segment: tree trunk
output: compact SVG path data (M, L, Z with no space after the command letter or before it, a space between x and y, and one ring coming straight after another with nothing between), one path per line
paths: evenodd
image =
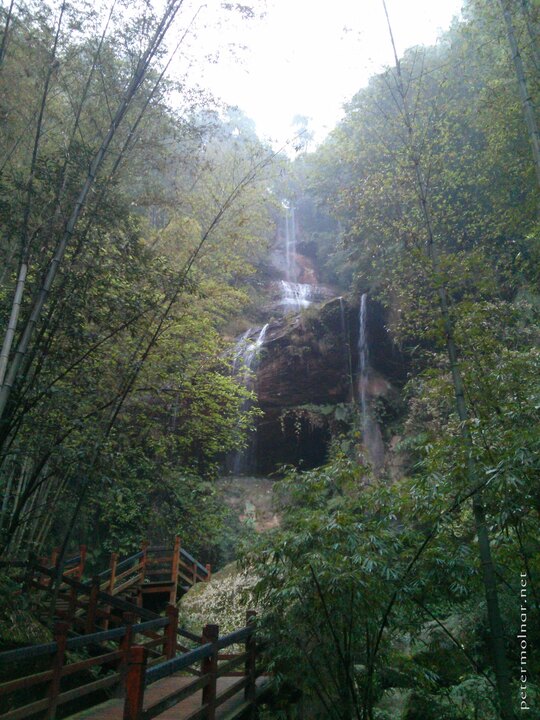
M0 421L4 418L5 410L16 382L42 311L62 262L67 245L74 233L78 221L87 201L88 196L106 156L110 145L136 94L144 80L150 64L156 53L183 0L170 0L158 26L135 70L134 74L110 124L107 134L93 158L85 181L76 200L62 236L59 240L26 324L20 339L14 356L0 391Z
M14 4L15 0L11 0L9 8L7 14L1 41L0 44L0 68L2 67L7 49L8 40L11 21L13 16L13 12Z
M20 267L10 316L6 333L0 354L0 387L4 381L10 353L17 326L19 316L21 307L23 293L28 270L28 266L26 262L22 262Z
M527 82L524 66L516 37L515 29L507 0L500 0L500 4L506 26L508 40L510 47L521 99L524 115L530 139L535 167L538 186L540 191L540 134L533 101Z
M538 33L531 17L531 9L528 0L521 0L521 8L529 36L530 40L530 48L537 73L540 73L540 50Z

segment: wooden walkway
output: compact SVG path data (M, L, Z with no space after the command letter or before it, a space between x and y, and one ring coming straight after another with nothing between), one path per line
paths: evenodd
M194 678L178 675L174 675L155 683L148 688L145 694L145 710L163 698L185 687L192 682ZM110 700L100 705L80 712L70 716L68 720L123 720L124 700L119 698ZM182 720L189 717L202 707L202 690L194 694L159 715L160 720ZM232 720L248 710L250 706L239 693L225 702L216 711L215 720ZM218 695L232 687L239 678L219 678L217 684ZM265 676L257 679L257 686L259 691L263 690L268 681Z
M211 571L181 549L177 539L172 555L163 547L147 548L119 563L114 553L109 569L85 582L81 579L85 553L73 559L73 572L62 573L33 561L15 564L23 570L20 587L37 607L44 596L46 607L54 595L53 581L58 577L60 589L57 593L56 615L59 619L54 625L53 642L0 652L0 666L14 668L12 678L0 684L0 720L21 720L39 715L44 720L53 720L62 705L68 704L71 718L134 720L152 720L156 717L180 720L228 720L253 716L260 694L270 689L269 678L261 677L253 611L247 611L246 626L220 637L218 624L207 624L200 636L178 626L178 608L168 603L164 616L144 607L142 600L148 585L152 594L165 600L175 599L179 580L191 585L209 580ZM103 703L103 691L116 696ZM80 679L75 687L71 678L77 674ZM88 708L94 697L96 704Z

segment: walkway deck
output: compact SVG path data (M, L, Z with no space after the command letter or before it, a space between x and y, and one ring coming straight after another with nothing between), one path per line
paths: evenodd
M67 720L122 720L123 716L124 700L117 698L71 716ZM193 677L174 675L149 685L145 693L145 708L193 681ZM202 691L199 691L159 715L160 720L182 720L201 708L202 702ZM243 709L247 710L248 706L244 701L241 693L235 696L222 704L216 711L216 720L228 720L238 716ZM218 695L232 686L239 679L236 677L228 677L218 679L217 687ZM268 677L262 677L257 680L257 687L261 690L268 681Z

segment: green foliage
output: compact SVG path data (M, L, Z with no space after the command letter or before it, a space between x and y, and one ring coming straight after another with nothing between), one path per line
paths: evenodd
M60 271L45 303L23 365L15 380L0 426L0 488L3 498L0 541L12 556L49 549L63 541L70 518L78 514L76 539L93 545L94 558L110 549L126 552L146 539L170 538L177 530L195 551L218 543L224 517L211 486L225 452L243 447L257 409L244 402L252 397L231 375L224 329L249 301L255 265L264 253L270 229L268 176L263 173L268 152L239 110L221 114L185 93L186 116L168 106L166 95L173 85L165 80L156 86L160 71L152 67L115 135L60 264ZM16 6L0 77L2 116L0 191L0 323L4 339L22 259L29 267L9 363L28 323L30 311L95 155L111 122L111 113L123 97L142 50L158 23L150 4L143 3L121 23L115 15L101 40L104 17L89 7L60 5L63 11Z
M51 633L34 615L29 606L28 598L20 593L20 584L17 577L21 570L12 571L3 569L0 573L0 592L3 600L0 606L0 648L7 649L32 644L51 642Z
M257 610L253 590L257 578L250 574L243 572L238 568L236 563L231 563L212 576L211 580L206 583L200 583L193 587L182 599L179 606L183 625L193 632L200 634L207 623L215 623L220 625L220 634L224 635L246 625L246 611Z

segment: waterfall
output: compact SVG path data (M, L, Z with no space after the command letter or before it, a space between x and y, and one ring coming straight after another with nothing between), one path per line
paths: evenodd
M233 374L242 381L247 389L253 391L255 387L255 375L259 362L261 348L264 344L267 331L269 324L267 323L259 330L250 328L238 339L233 354ZM229 471L235 475L245 475L253 470L255 458L256 442L255 436L251 435L245 448L234 453L227 463ZM241 409L245 412L250 406L250 400L245 400Z
M366 328L367 324L367 293L361 295L359 322L358 356L359 358L359 395L362 418L362 426L365 433L368 420L369 411L367 402L368 374L369 353L368 349Z
M369 383L370 378L368 333L367 324L367 294L365 293L361 296L359 318L358 359L358 384L361 418L362 440L373 469L377 473L382 469L384 458L384 447L379 426L373 416L368 395Z
M245 381L250 377L251 371L255 370L254 364L258 359L258 354L264 342L268 326L268 322L260 329L255 340L251 339L257 330L250 328L237 340L233 354L233 375L239 375L242 370Z
M309 284L294 283L287 281L280 281L281 293L281 298L280 303L283 307L285 313L294 313L299 312L304 308L308 307L313 302L313 286Z
M350 386L351 402L354 402L355 395L353 373L353 367L350 340L350 333L349 326L347 321L344 298L340 295L339 299L340 307L340 326L345 349L346 355L346 362Z
M293 206L286 206L285 227L285 251L286 273L288 283L296 281L296 233L295 210Z
M279 305L284 314L298 313L313 303L321 300L321 289L316 283L316 276L310 260L303 256L297 254L297 233L296 212L294 207L290 201L283 200L282 205L285 210L284 226L285 230L283 247L284 253L280 259L280 268L284 273L286 279L279 282ZM313 284L297 282L298 278L306 276L306 260L308 269L307 275L310 281L313 275Z

